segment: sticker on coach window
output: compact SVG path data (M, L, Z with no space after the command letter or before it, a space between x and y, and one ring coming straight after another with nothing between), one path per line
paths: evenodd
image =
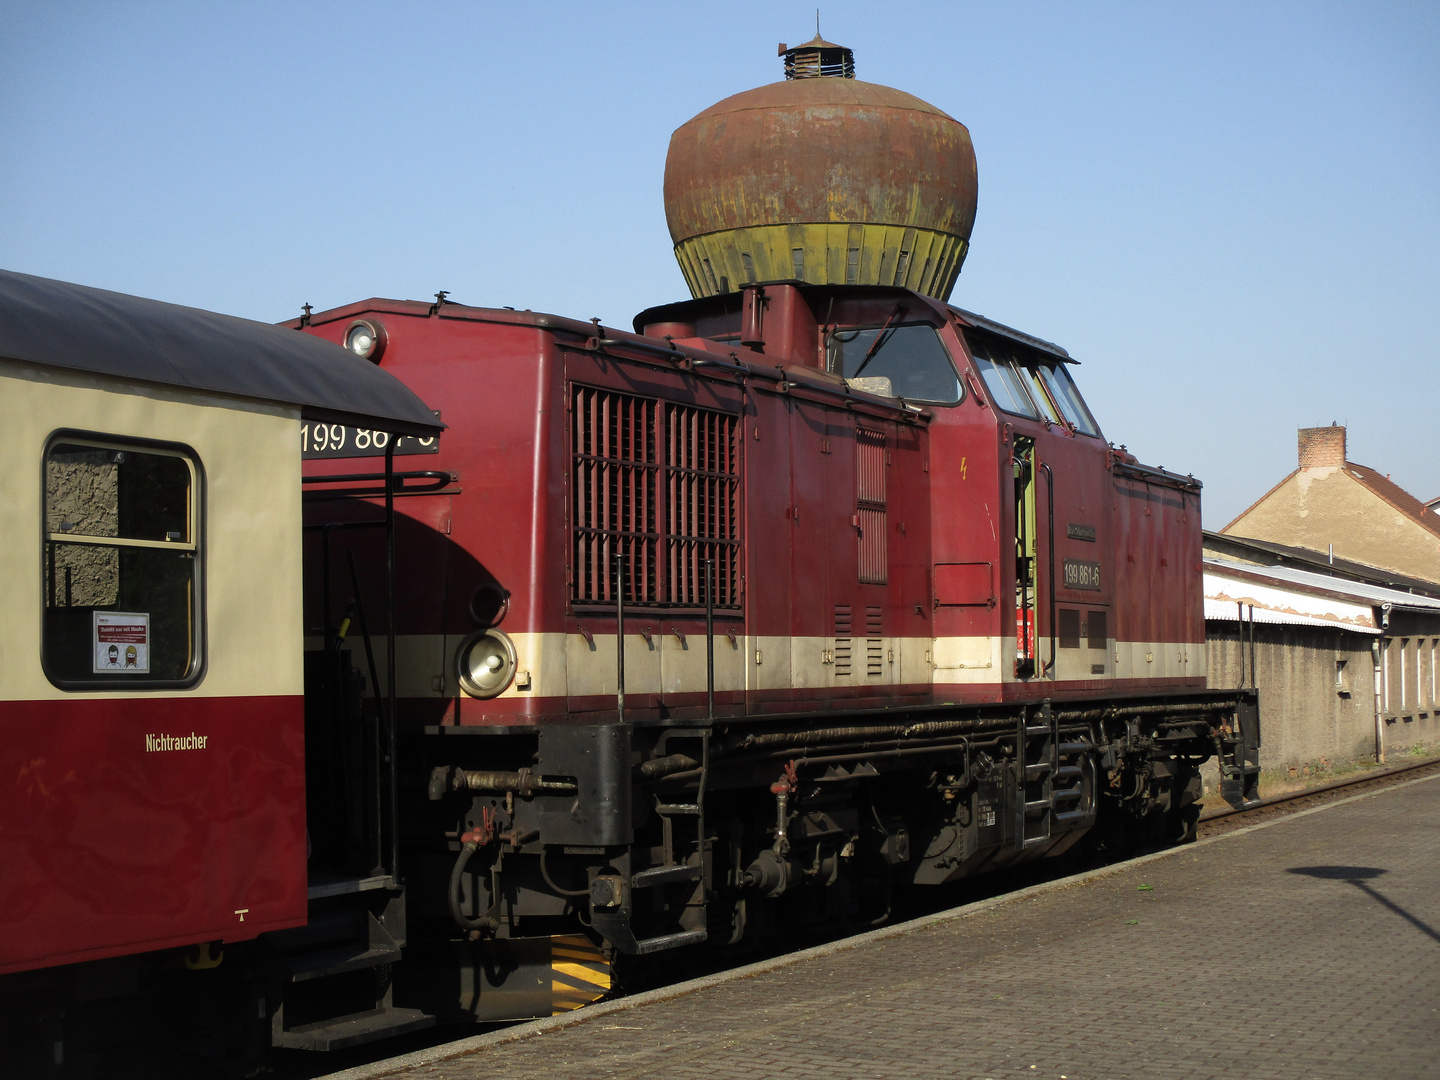
M93 614L93 657L95 673L149 673L150 617L148 613L129 613L97 610Z

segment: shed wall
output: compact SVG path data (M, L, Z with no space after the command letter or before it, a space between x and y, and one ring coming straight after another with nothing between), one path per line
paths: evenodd
M1291 764L1299 769L1325 759L1333 765L1374 756L1374 685L1370 636L1340 630L1268 624L1255 624L1254 684L1259 689L1262 741L1260 762L1263 769L1285 771ZM1208 685L1212 688L1238 687L1241 683L1240 628L1236 622L1212 620L1207 621ZM1248 640L1245 644L1245 685L1252 683Z

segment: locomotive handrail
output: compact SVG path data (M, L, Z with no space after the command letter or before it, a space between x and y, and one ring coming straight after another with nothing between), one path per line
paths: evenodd
M625 653L624 632L625 628L624 597L625 580L624 575L624 553L618 549L615 555L615 573L617 641L617 720L622 726L625 722Z
M789 394L826 404L839 404L848 409L872 410L878 415L912 424L933 419L930 411L897 397L892 405L876 395L855 391L848 387L830 389L792 380L783 366L753 365L731 353L733 364L712 355L694 355L703 351L675 346L660 346L641 340L598 338L591 335L584 342L555 341L556 346L592 354L599 353L621 359L644 362L641 358L620 356L602 352L605 347L629 348L674 362L686 361L692 370L715 367L740 379L764 380L772 384L762 388L772 392Z
M373 650L372 640L365 611L353 549L347 547L346 552L349 573L362 635L368 669L378 698L379 677ZM379 725L377 717L375 736L374 782L375 786L375 848L377 869L383 862L382 839L383 833L380 782Z
M400 879L398 859L400 842L398 822L399 802L398 796L396 655L397 635L396 629L395 516L394 500L395 484L394 456L398 440L390 439L385 448L384 494L385 498L385 539L387 591L387 682L389 797L391 840L389 873L398 883Z
M1048 576L1049 606L1048 616L1050 643L1049 673L1052 679L1058 678L1056 621L1055 543L1054 510L1054 481L1053 472L1047 462L1041 462L1040 467L1047 477L1047 514L1049 571Z
M1114 472L1133 478L1159 481L1182 490L1199 492L1203 487L1203 483L1192 475L1184 476L1159 468L1128 462L1121 460L1112 453L1112 468Z
M418 470L392 473L387 481L385 472L302 476L302 484L316 485L323 484L368 483L378 482L383 486L376 488L317 489L309 493L318 496L336 496L377 497L390 493L402 495L426 494L439 491L458 481L458 473L438 470ZM429 483L406 486L406 480L423 480Z

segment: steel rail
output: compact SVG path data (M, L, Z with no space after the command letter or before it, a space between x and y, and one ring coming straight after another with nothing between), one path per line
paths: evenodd
M1401 775L1427 767L1440 766L1440 758L1432 758L1424 761L1381 770L1363 775L1308 788L1261 800L1250 806L1238 808L1226 807L1202 813L1198 821L1202 823L1250 813L1306 797L1343 789L1365 783Z

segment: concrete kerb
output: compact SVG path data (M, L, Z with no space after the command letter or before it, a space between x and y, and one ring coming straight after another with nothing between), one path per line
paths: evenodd
M539 1035L629 1009L679 998L723 983L740 980L922 930L941 923L963 919L997 907L1053 891L1072 888L1174 856L1413 785L1440 780L1439 774L1406 781L1341 799L1202 840L1008 893L901 923L830 942L749 965L509 1027L327 1075L318 1080L372 1080Z

